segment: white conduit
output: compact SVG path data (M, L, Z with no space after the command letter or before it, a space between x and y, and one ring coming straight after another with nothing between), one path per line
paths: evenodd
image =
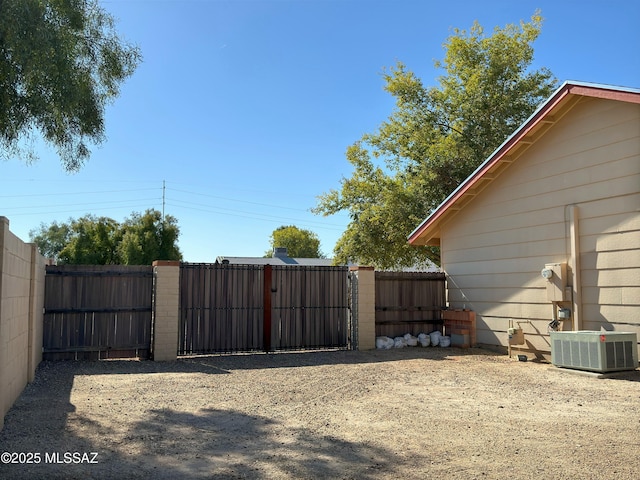
M568 205L569 218L570 248L570 259L569 263L572 273L572 283L573 331L583 330L582 326L581 309L582 305L581 292L581 273L580 256L579 233L579 210L577 205Z

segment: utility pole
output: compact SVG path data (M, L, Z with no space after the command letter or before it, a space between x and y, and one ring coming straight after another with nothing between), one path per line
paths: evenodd
M162 195L162 224L164 227L165 215L165 192L166 188L165 184L165 180L163 180Z

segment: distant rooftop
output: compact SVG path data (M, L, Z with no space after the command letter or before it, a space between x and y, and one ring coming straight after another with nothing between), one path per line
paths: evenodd
M272 257L242 257L220 256L216 257L216 263L227 264L256 265L274 265L327 266L333 266L333 259L321 258L293 258L288 256L287 248L283 247L275 247Z

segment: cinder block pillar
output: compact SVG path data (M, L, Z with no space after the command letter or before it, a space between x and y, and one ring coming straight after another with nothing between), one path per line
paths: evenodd
M353 307L355 307L357 314L357 346L358 350L369 350L375 348L375 272L374 267L366 267L358 266L349 268L354 273L357 284L357 295L354 300L358 303Z
M153 261L154 279L153 325L152 344L152 356L154 361L173 361L177 359L179 321L180 267L180 261Z

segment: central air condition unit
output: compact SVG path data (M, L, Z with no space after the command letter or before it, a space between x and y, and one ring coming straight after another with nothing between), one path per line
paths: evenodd
M604 331L566 331L555 332L550 332L552 364L560 367L599 372L607 372L627 370L635 370L638 366L638 349L636 333Z

